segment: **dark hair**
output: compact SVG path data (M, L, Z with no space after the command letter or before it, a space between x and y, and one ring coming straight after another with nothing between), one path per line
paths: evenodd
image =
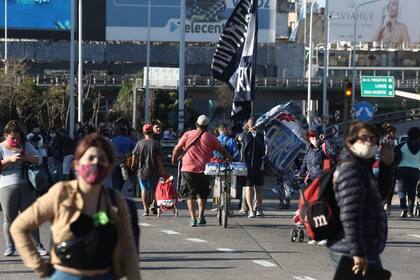
M347 129L345 133L345 137L344 141L347 145L347 143L354 144L358 139L359 132L363 129L365 129L371 132L375 135L378 140L379 136L375 128L372 124L364 122L358 121L354 122L352 122Z
M420 138L420 129L417 127L413 127L409 129L407 133L409 139L412 140L418 140L416 139Z
M24 141L26 132L20 122L16 120L10 120L6 125L3 130L3 134L19 133L22 140L23 141Z
M95 147L99 148L103 150L107 156L109 163L111 167L115 165L116 160L113 148L109 141L105 138L97 133L91 133L84 137L78 144L75 150L74 156L74 160L79 160L85 153L90 147Z

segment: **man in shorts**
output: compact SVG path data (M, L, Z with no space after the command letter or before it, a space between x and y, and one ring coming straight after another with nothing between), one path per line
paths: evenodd
M141 189L141 197L144 209L144 216L149 216L149 204L150 206L150 210L154 213L156 212L156 208L154 200L154 195L159 176L164 176L166 173L163 164L163 160L161 155L159 142L153 138L153 126L150 124L145 124L143 127L144 139L139 141L132 152L133 156L132 163L136 161L135 157L138 157L139 164L138 171L139 184Z
M218 150L227 160L232 161L231 155L224 149L215 136L207 131L209 123L209 118L204 115L200 115L196 122L196 129L187 132L182 136L172 153L172 163L176 164L179 157L184 149L186 154L182 157L181 178L181 186L179 192L181 197L186 200L191 219L190 225L194 227L198 225L203 225L207 223L204 216L206 202L209 192L210 178L204 174L205 164L209 162L212 156L213 151ZM196 202L198 205L198 218L196 215Z

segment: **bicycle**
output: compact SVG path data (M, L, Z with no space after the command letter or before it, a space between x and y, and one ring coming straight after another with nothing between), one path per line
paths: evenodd
M219 225L223 225L225 229L227 226L229 209L230 201L231 181L231 177L233 173L233 169L229 163L224 163L224 171L220 168L223 166L219 166L219 174L223 172L223 175L216 175L216 177L219 177L220 185L220 193L219 200L217 204L218 212L218 219Z

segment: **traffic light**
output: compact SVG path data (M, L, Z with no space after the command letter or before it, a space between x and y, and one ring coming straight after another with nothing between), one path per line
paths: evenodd
M345 86L345 96L347 97L351 97L352 95L352 82L347 81L346 80L344 84Z

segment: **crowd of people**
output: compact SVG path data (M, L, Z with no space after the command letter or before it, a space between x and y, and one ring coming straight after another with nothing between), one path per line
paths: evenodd
M4 141L0 143L1 174L0 179L0 201L3 211L3 227L6 243L5 256L12 256L18 250L25 264L41 276L53 279L69 279L74 276L85 279L111 279L122 276L132 279L140 279L136 248L131 228L129 208L120 192L127 181L132 190L139 190L144 216L156 214L157 206L154 194L159 179L168 177L167 169L164 165L161 140L176 140L180 136L171 156L173 165L180 163L180 185L177 193L186 203L192 227L207 225L206 204L211 192L212 179L204 174L206 163L214 161L241 161L247 166L247 176L238 177L234 183L239 192L239 212L251 218L264 216L263 207L264 179L270 169L265 159L267 152L264 132L256 127L254 117L248 120L241 133L233 134L228 125L221 125L213 131L209 130L210 119L203 114L197 119L195 128L179 135L167 128L161 135L161 124L143 124L140 137L123 121L112 124L101 123L96 130L90 125L78 124L74 139L62 129L52 129L45 136L39 126L33 127L28 135L17 120L10 121L3 129ZM355 122L349 125L342 145L326 134L320 125L311 126L306 133L307 148L300 166L271 174L277 177L280 208L289 208L292 188L290 182L299 177L305 187L327 170L335 167L334 178L335 199L340 210L339 217L342 227L334 237L318 242L311 240L312 244L327 245L332 259L336 262L345 255L354 259L354 272L366 271L368 264L382 268L380 255L384 248L387 236L387 218L395 187L398 191L402 219L413 216L420 171L420 128L414 127L408 131L408 141L395 145L396 129L388 124L380 134L377 128L365 122ZM51 187L47 190L34 190L27 173L32 165L46 169ZM38 227L51 220L52 245L49 253L41 243ZM47 263L40 257L51 254L51 260Z

